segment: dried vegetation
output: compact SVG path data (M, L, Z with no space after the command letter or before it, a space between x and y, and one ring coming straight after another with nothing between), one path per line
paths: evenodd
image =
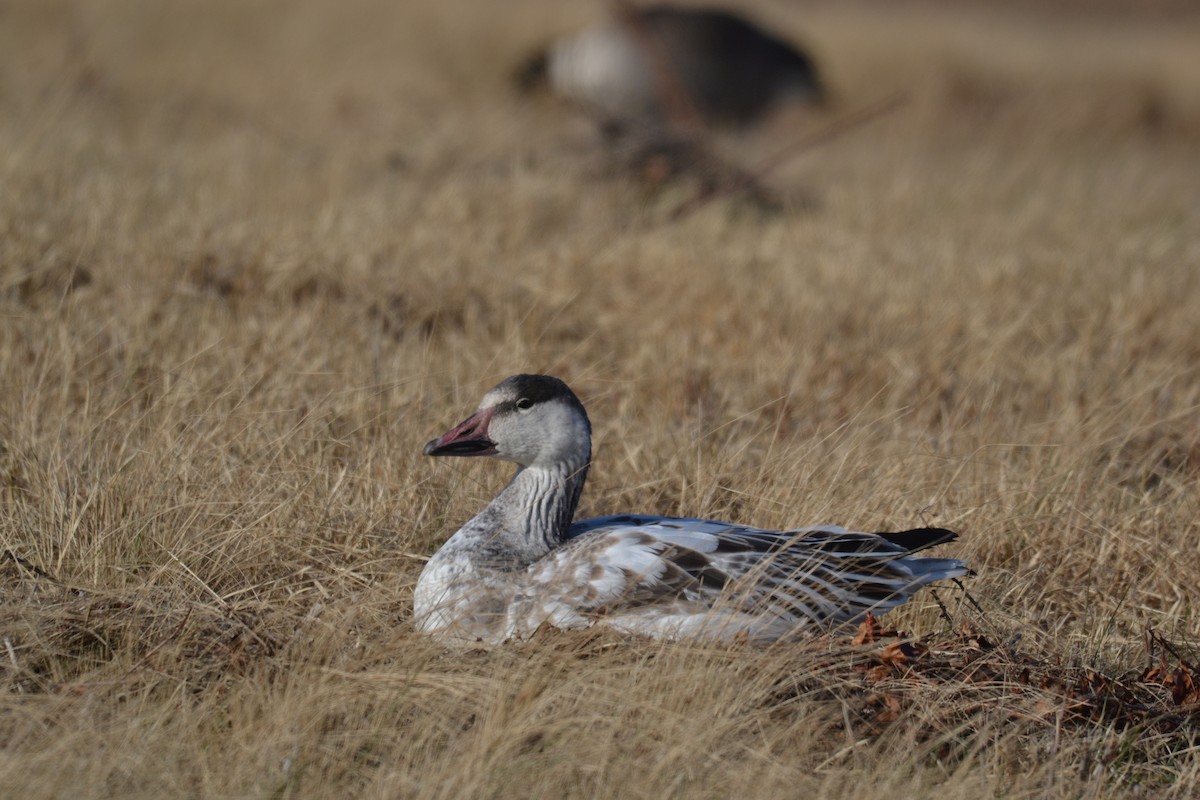
M1186 4L918 4L752 4L760 17L811 42L842 105L711 143L730 161L750 166L857 109L903 93L906 105L762 175L779 205L765 210L724 195L671 220L697 189L686 181L649 186L599 169L590 132L553 105L521 103L504 83L511 67L538 40L599 12L589 4L245 3L39 0L0 5L0 782L9 797L323 796L404 797L1195 797L1200 790L1197 670L1200 503L1200 159L1200 20ZM424 557L506 478L488 465L429 463L418 450L496 380L519 369L560 373L589 403L599 444L583 513L629 510L735 518L768 527L830 521L868 529L927 523L959 529L978 610L951 588L863 628L798 646L761 649L631 641L600 632L555 633L492 651L449 655L408 628L412 588Z

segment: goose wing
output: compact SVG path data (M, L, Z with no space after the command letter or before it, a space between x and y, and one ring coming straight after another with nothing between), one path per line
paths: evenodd
M931 581L966 574L966 567L959 560L912 557L911 552L957 537L944 529L921 529L891 534L860 533L833 526L776 531L706 520L637 515L624 515L587 520L573 525L565 545L531 569L532 594L544 599L540 614L561 627L580 627L604 616L622 615L648 618L657 613L678 620L711 613L738 617L738 630L751 618L774 630L855 621L869 611L881 612L904 602L913 591Z

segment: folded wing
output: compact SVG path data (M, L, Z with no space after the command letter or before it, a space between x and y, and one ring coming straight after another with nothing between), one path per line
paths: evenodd
M713 632L778 638L781 630L827 627L861 619L869 611L879 613L905 602L915 590L932 581L964 575L968 571L959 560L915 557L913 551L955 539L953 532L931 528L887 534L859 533L832 526L784 531L772 531L712 521L639 515L623 515L582 521L572 526L568 543L530 572L530 598L540 598L529 612L560 627L583 627L602 619L616 627L658 635L671 632L664 625L689 635L701 627Z

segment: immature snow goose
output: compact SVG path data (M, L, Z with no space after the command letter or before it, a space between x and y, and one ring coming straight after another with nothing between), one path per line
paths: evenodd
M644 515L619 515L572 522L591 460L591 426L582 403L564 382L552 376L523 374L510 377L488 392L473 415L424 447L424 454L435 456L488 456L517 463L516 475L492 502L447 540L425 566L415 590L414 615L418 629L452 641L497 644L513 638L527 638L543 624L566 629L604 624L625 632L654 637L693 637L774 641L850 622L900 605L922 585L967 574L962 560L912 557L914 551L957 539L953 531L931 528L879 534L852 532L833 525L775 532L717 521Z

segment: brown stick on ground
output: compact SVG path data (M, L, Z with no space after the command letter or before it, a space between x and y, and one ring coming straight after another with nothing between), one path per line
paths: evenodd
M668 217L672 220L677 220L695 211L715 199L758 185L761 179L775 169L805 151L837 139L849 131L894 111L908 101L907 95L898 95L852 112L813 132L790 143L762 161L752 170L739 172L734 179L703 188L695 195L675 208Z

